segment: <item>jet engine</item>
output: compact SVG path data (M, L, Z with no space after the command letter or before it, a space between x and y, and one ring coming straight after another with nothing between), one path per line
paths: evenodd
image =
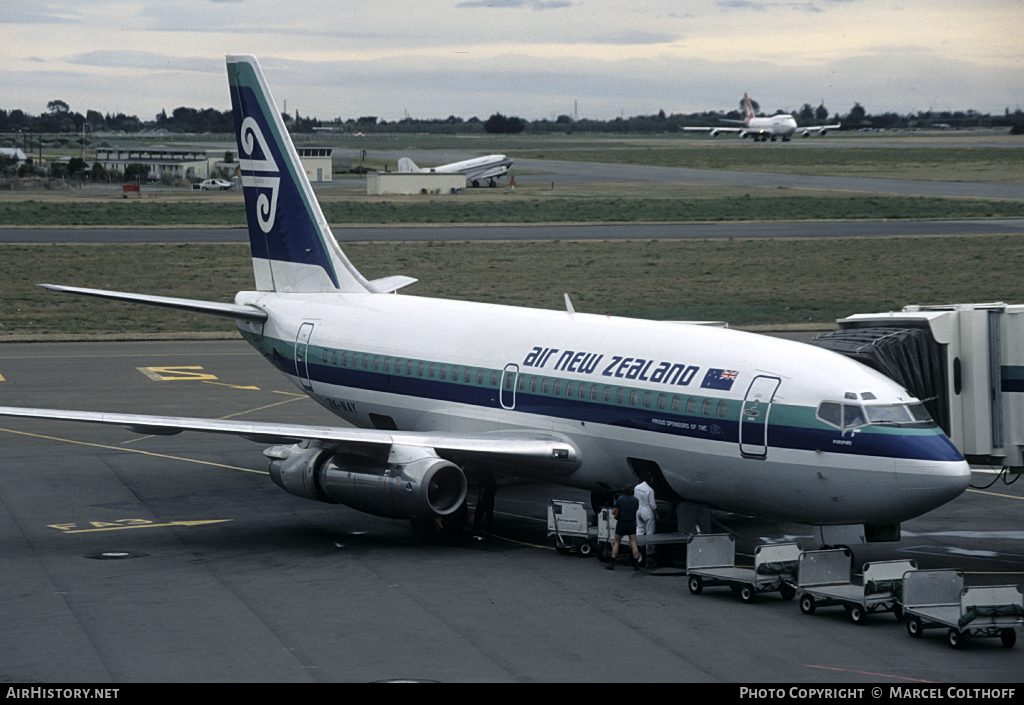
M384 459L334 448L326 448L313 443L304 442L293 446L277 446L266 449L264 453L270 460L270 475L275 484L291 494L328 503L339 503L378 516L401 519L444 516L455 512L464 501L467 493L467 480L460 467L439 457L429 448L392 446Z
M715 138L720 135L720 131L716 129L712 129L709 134L713 138Z
M800 133L803 138L808 138L810 135L810 131L808 130L804 130Z

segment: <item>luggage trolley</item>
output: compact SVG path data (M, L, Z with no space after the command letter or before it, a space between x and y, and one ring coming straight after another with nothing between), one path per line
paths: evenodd
M691 593L700 594L705 586L728 585L739 594L744 603L752 602L759 592L778 591L783 599L789 600L795 596L796 571L801 550L800 544L762 544L755 547L753 568L735 567L735 540L730 534L700 534L691 536L687 546L687 564L688 586Z
M800 557L797 587L801 611L807 615L813 614L818 607L842 605L854 623L863 624L867 613L892 611L897 620L903 619L903 608L901 603L902 585L905 574L917 570L914 560L898 560L867 563L863 565L863 585L854 585L850 577L850 553L845 549L804 552Z
M583 502L557 500L552 499L548 501L547 520L547 537L555 536L555 549L560 553L566 553L574 547L580 557L587 557L593 552L594 544L589 523L587 510Z
M937 627L948 627L947 638L949 645L956 650L962 648L967 637L999 637L1005 647L1012 648L1016 641L1015 628L1024 624L1024 593L1019 585L964 587L962 572L952 569L931 571L915 571L904 576L903 594L903 606L907 621L907 632L914 637L920 637L925 629Z
M611 507L603 507L597 511L597 527L596 538L599 560L606 562L611 561L611 554L617 521L613 516ZM652 547L665 544L685 544L689 539L691 534L687 532L672 532L636 536L638 548L645 549L640 551L641 565L645 565L648 558L648 553ZM620 550L626 549L628 556L629 548L629 542L624 536Z

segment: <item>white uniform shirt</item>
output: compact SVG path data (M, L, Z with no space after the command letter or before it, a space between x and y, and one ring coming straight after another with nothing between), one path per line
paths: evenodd
M637 516L637 535L653 535L655 532L655 511L656 507L654 491L646 481L634 487L634 495L639 501L639 508Z

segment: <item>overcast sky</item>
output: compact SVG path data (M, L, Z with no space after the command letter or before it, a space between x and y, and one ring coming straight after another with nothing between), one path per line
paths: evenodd
M497 112L535 120L571 113L577 101L579 116L603 119L643 114L733 109L747 91L766 112L798 110L805 102L845 115L857 101L870 112L974 109L992 114L1024 107L1024 0L705 0L647 0L639 3L605 0L377 0L338 2L315 0L86 0L82 2L4 2L0 8L0 107L41 114L50 100L63 99L75 111L125 112L150 121L160 110L180 107L229 109L224 54L249 53L257 55L280 108L323 119L375 115L385 119L488 116Z

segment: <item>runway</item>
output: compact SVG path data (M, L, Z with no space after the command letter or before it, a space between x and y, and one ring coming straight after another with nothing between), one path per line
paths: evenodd
M977 640L960 653L949 648L940 629L914 640L889 614L871 616L858 627L838 608L820 609L810 617L772 593L747 606L726 588L690 595L680 569L606 571L598 561L557 554L548 545L542 520L548 498L578 499L580 492L531 482L502 487L497 494L496 538L438 543L418 536L405 524L294 497L276 488L266 474L262 446L239 439L191 434L167 437L140 436L119 428L0 418L0 681L19 683L264 682L360 682L399 679L439 681L657 681L745 683L873 683L887 686L933 681L985 683L1019 681L1020 647L1005 650L997 640ZM241 341L124 343L6 344L0 347L0 404L309 423L335 423L335 418L300 394ZM1024 483L1001 485L967 493L946 506L904 524L901 542L855 547L855 562L912 557L920 566L964 569L967 585L1024 583ZM742 537L741 551L763 540L810 540L807 528L720 514L716 519ZM975 484L991 482L992 475L975 473Z

